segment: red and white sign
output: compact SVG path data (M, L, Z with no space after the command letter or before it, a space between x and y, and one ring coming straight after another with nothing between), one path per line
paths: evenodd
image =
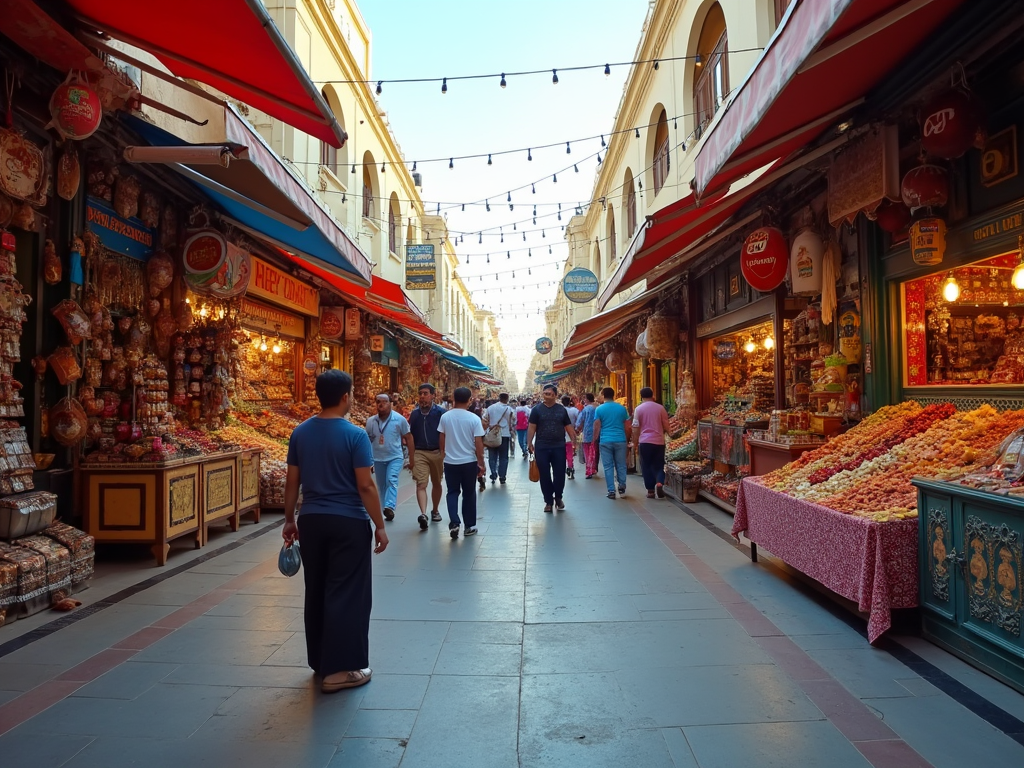
M345 340L357 340L361 338L362 333L361 318L361 314L359 308L348 308L345 313Z
M54 127L63 139L82 140L92 135L100 126L102 119L102 99L90 85L73 73L54 91L49 102L49 110L52 120L48 127Z
M983 123L981 106L971 93L958 89L954 89L939 95L926 105L921 114L921 146L928 154L947 159L959 158L976 142L980 144L983 137Z
M319 334L322 340L335 340L340 338L344 334L345 328L345 312L344 308L338 307L323 307L320 314Z
M785 238L781 231L773 227L762 227L751 233L746 239L742 247L740 265L742 274L750 286L760 292L770 292L779 286L784 280L788 270L788 250Z

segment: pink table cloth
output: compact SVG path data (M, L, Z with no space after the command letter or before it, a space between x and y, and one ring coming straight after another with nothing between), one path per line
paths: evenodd
M748 539L838 594L857 603L860 611L868 614L868 640L872 643L891 627L891 609L916 607L918 603L918 519L899 520L881 523L839 512L817 504L796 499L765 487L757 477L744 479L740 485L732 534L737 537L744 531Z

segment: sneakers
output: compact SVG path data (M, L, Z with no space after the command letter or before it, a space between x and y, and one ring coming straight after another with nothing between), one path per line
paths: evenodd
M543 511L546 513L551 513L553 512L553 508L552 504L546 504Z
M664 489L663 483L657 483L655 491L658 498L665 498L666 496Z
M428 530L428 520L425 514L418 515L417 521L422 532Z
M449 525L449 531L451 539L454 540L458 539L459 535L459 524L453 523Z
M607 498L612 500L616 500L616 495L614 491L612 491L607 493Z
M438 510L433 510L431 514L431 518L432 522L442 522L442 517Z
M501 485L505 485L506 483L506 478L503 477L499 479Z
M478 527L472 526L466 528L464 532L465 537L475 536L478 532Z
M575 469L573 468L568 470L568 478L570 479L574 479L575 477Z
M655 492L652 490L648 490L645 496L649 499L654 499L655 497Z
M386 521L393 521L395 516L395 510L389 507L385 507L383 510L383 516Z
M563 500L559 498L555 500L555 507L560 511L565 509L565 506Z
M626 494L626 487L621 485L618 489L619 494L624 497Z

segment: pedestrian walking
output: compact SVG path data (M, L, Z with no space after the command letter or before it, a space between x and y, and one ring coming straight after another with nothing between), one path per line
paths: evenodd
M474 480L478 479L482 482L485 471L483 447L484 430L481 420L468 410L471 394L469 388L459 387L454 392L454 406L442 416L438 428L440 435L440 448L444 462L444 471L447 488L447 503L450 535L453 540L458 539L460 526L459 505L459 496L462 495L462 522L466 537L477 534L477 502L474 490Z
M442 493L443 459L440 447L439 422L445 411L434 402L435 387L427 382L419 386L419 406L410 414L409 423L415 449L415 460L410 456L410 470L416 483L416 492L420 513L418 520L421 530L427 530L427 487L429 481L432 502L430 519L434 522L441 522L442 518L439 511L439 505Z
M645 387L640 390L641 401L634 412L632 425L636 434L643 478L648 498L665 498L664 488L665 474L664 470L666 446L664 434L670 430L669 419L666 409L659 403L655 401L653 389Z
M497 427L497 434L500 438L500 443L496 446L487 446L487 454L492 486L498 478L501 484L505 486L509 456L509 446L514 429L514 410L509 404L509 397L508 393L501 393L498 401L487 408L483 417L483 427L491 435L489 439L493 440L493 432Z
M315 389L322 411L295 428L289 440L285 494L285 524L281 534L288 544L301 538L304 585L304 626L308 665L321 679L321 691L328 693L362 685L370 681L368 633L372 601L371 550L378 555L388 547L388 538L371 469L374 461L368 434L343 418L350 409L352 380L348 373L331 369L317 376ZM301 484L304 503L297 522L295 511Z
M599 444L601 458L607 490L607 498L615 500L615 480L617 475L619 494L624 497L626 493L626 462L628 446L632 438L632 426L627 409L615 401L615 393L613 388L607 387L602 390L604 402L595 409L594 442Z
M575 459L576 447L575 438L571 441L567 433L565 439L566 464L567 462L566 473L567 477L571 479L575 479ZM580 412L578 408L573 404L573 399L567 395L562 397L562 405L566 410L574 429Z
M516 429L518 441L521 451L523 460L527 460L528 456L527 443L527 437L529 426L530 409L527 404L527 400L523 397L519 402L516 412Z
M540 476L540 484L545 503L544 513L552 513L555 506L560 510L564 510L563 494L566 476L565 457L565 435L575 441L575 431L565 407L557 401L557 388L551 383L542 388L542 402L531 410L528 433L528 449L534 456Z
M390 396L384 392L376 396L377 413L366 421L365 430L371 441L374 460L374 471L385 520L390 521L394 519L401 470L405 460L403 449L403 443L408 450L410 467L415 462L415 448L409 425L405 418L393 409Z
M594 439L594 428L596 409L594 393L586 393L584 397L585 404L577 419L576 428L581 437L585 464L585 479L591 479L597 471L598 446Z

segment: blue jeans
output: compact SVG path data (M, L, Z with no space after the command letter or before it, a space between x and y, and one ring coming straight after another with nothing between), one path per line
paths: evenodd
M404 458L399 457L385 461L374 461L374 472L376 476L377 487L382 507L394 510L397 505L398 486L400 477L400 473L404 463Z
M518 429L517 432L518 441L521 451L522 455L526 456L527 452L527 441L528 429Z
M564 443L553 446L547 446L535 445L534 455L540 475L540 484L545 504L553 504L554 500L562 499L566 478L566 455Z
M603 469L608 493L613 493L615 489L615 474L618 478L618 487L625 488L627 471L626 467L627 443L623 441L606 443L602 441L600 445L601 462Z
M459 509L459 496L462 495L462 522L466 528L475 527L477 520L477 507L476 484L478 472L477 462L463 464L444 464L444 471L447 487L446 500L450 523L456 525L460 524Z
M500 447L492 448L487 448L490 477L493 481L497 475L503 482L506 477L509 456L509 449L510 437L502 437L502 442Z

